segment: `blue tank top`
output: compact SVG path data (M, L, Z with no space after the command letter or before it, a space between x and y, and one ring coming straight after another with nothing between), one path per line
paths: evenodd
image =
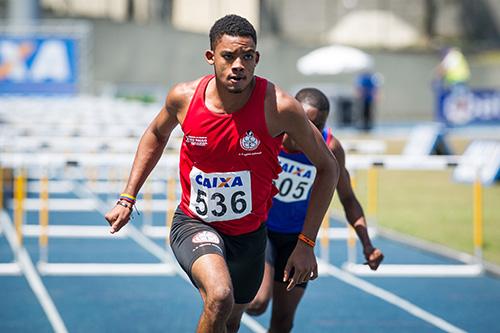
M316 169L304 153L289 153L281 149L279 155L279 160L282 170L276 182L276 186L279 191L273 199L273 203L268 215L267 224L267 228L273 232L288 233L301 233L310 197L311 188L315 178L316 173ZM331 139L332 135L330 129L324 129L322 133L324 140L328 143Z

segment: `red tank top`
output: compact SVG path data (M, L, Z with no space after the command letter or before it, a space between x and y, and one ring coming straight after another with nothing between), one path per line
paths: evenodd
M266 93L267 80L255 76L255 85L251 95L244 107L232 114L217 114L209 110L205 104L205 93L208 83L215 76L211 75L202 78L193 96L182 126L184 136L180 154L180 178L182 188L181 209L189 216L210 224L217 230L228 235L239 235L254 231L265 221L274 196L277 192L273 182L281 170L277 157L283 136L270 137L266 124L264 110L264 101Z

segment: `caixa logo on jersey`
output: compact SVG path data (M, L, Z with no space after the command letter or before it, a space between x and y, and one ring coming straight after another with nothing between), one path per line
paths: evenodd
M215 176L209 177L211 176L204 177L204 174L198 174L195 178L196 183L208 189L215 188L231 188L241 186L243 186L243 179L239 176L231 176L225 177Z
M449 125L454 125L479 124L496 123L500 122L500 92L488 90L474 91L463 89L456 89L451 92L444 93L441 97L438 113L438 118Z
M309 179L313 178L315 176L314 171L314 167L310 166L306 166L300 163L295 163L291 160L280 158L280 162L282 170L284 173L288 173L298 177Z

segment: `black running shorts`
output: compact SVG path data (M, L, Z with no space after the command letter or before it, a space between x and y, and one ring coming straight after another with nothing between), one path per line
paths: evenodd
M170 236L170 243L175 256L180 265L190 278L193 285L197 287L192 277L191 268L196 259L206 254L219 254L225 258L233 285L235 303L242 304L251 302L259 289L263 276L265 258L266 236L266 229L264 223L256 231L246 234L235 236L225 235L215 230L211 225L189 217L180 208L176 209L173 220Z
M274 281L283 283L284 270L287 262L297 243L299 233L280 233L267 230L268 238L268 243L266 249L266 262L275 268ZM307 286L307 282L295 285L298 287L304 288Z

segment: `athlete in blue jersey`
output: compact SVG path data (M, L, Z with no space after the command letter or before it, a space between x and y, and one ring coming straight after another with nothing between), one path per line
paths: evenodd
M292 329L295 312L305 290L307 283L297 284L296 288L290 289L288 279L294 277L289 268L288 259L299 240L307 210L311 186L315 178L316 169L293 141L285 135L283 141L283 146L279 156L280 163L283 170L276 183L279 192L274 198L267 222L268 234L268 246L266 250L266 262L264 278L258 293L246 311L251 315L260 315L265 311L271 298L273 299L271 320L269 332L288 332ZM295 97L302 105L312 123L321 131L328 146L337 158L341 172L337 188L338 194L348 221L354 227L363 247L363 252L369 266L372 270L376 270L384 257L380 250L372 246L367 230L367 225L361 205L355 196L351 187L349 174L345 167L345 153L340 143L325 126L329 111L329 105L328 98L318 89L306 88L299 91Z

